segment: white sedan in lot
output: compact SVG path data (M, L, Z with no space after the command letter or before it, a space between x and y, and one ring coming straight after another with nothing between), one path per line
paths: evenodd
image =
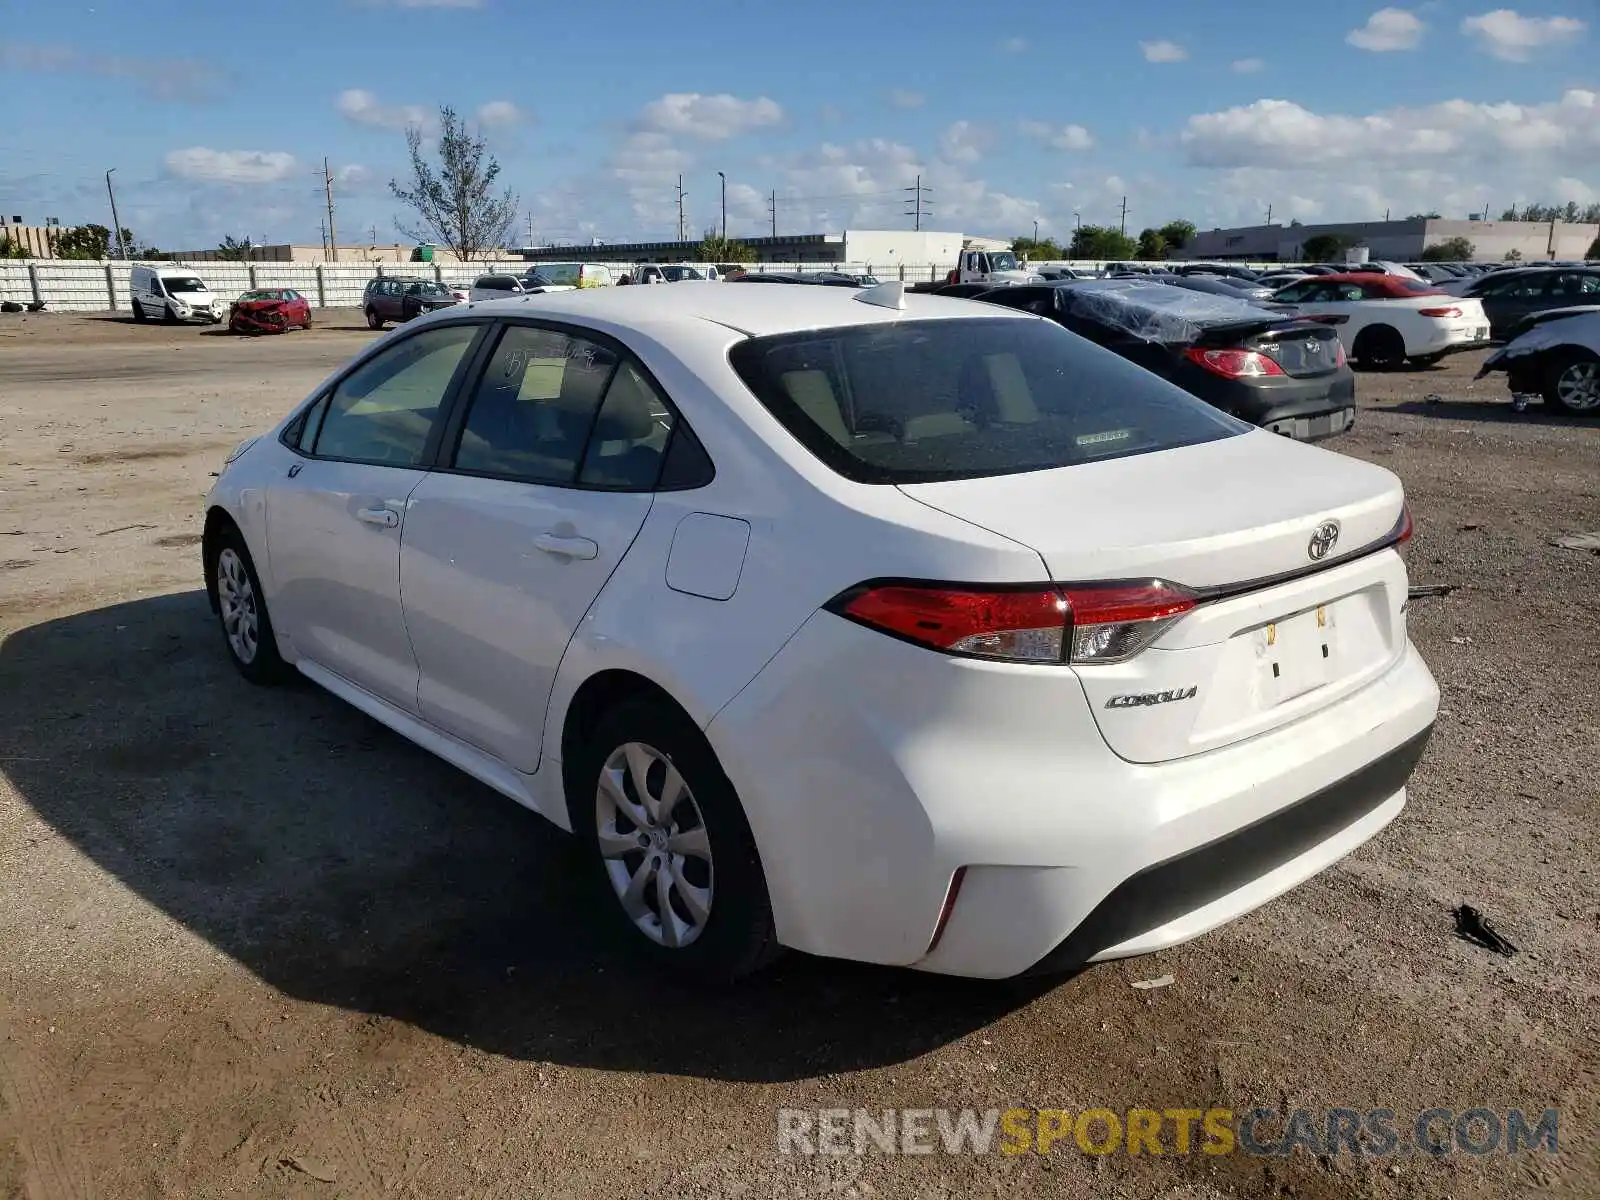
M208 499L202 558L227 649L244 677L264 684L296 671L583 840L594 863L595 898L643 952L696 975L731 979L762 965L779 947L953 974L998 978L1152 951L1194 937L1279 895L1361 845L1397 815L1437 713L1438 689L1406 633L1408 515L1398 479L1383 468L1252 429L1046 319L993 306L878 288L738 289L693 282L671 290L607 289L458 306L409 322L329 379L274 429L233 452Z
M1480 300L1449 295L1430 283L1400 276L1370 272L1355 272L1307 278L1277 290L1271 299L1274 306L1289 307L1306 315L1339 314L1348 318L1338 329L1349 357L1366 367L1395 367L1408 360L1421 365L1433 364L1449 354L1485 347L1489 343L1490 323Z

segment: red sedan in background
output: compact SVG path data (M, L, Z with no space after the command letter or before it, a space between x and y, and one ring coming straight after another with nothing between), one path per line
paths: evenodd
M293 328L309 329L311 325L311 307L307 298L293 289L259 289L244 293L230 307L229 331L239 333L267 333L284 332Z

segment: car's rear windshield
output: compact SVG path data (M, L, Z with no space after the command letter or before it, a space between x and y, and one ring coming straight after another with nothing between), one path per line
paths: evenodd
M1143 369L1049 322L1013 317L907 321L759 337L739 343L730 352L730 362L742 381L800 443L842 476L861 482L889 484L925 482L1026 472L1181 447L1232 436L1250 428Z

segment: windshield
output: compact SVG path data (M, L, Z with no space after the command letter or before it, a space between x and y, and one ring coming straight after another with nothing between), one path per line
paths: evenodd
M207 290L206 286L203 281L196 277L161 277L161 282L164 288L170 293L189 292L187 293L202 292Z
M1009 252L1000 252L989 254L991 271L1009 271L1018 269L1018 262L1014 254Z
M561 263L559 264L542 264L534 271L530 272L530 278L537 278L540 285L576 285L579 281L579 263Z
M729 361L744 383L802 445L842 476L866 483L900 484L1027 472L1175 448L1230 436L1250 429L1154 375L1050 322L1009 318L968 318L876 324L747 339L732 348Z
M288 299L284 292L276 290L257 290L246 292L240 297L240 301L276 301Z
M705 275L700 271L694 268L685 266L669 266L661 269L666 280L674 282L693 279L698 280L705 280Z

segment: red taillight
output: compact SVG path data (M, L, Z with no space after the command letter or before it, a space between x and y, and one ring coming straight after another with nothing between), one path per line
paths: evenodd
M952 588L928 583L867 585L841 596L829 608L855 621L927 647L958 655L1022 662L1094 664L1124 661L1147 647L1176 618L1195 607L1196 599L1186 590L1159 580L1007 589Z
M1191 347L1185 351L1185 357L1190 361L1215 374L1229 379L1281 376L1285 373L1276 361L1258 352L1240 349L1206 349Z
M919 584L870 587L860 591L842 605L842 613L860 622L940 650L983 657L1044 662L1061 662L1065 630L1071 618L1064 594L1053 588L996 591L955 589Z
M1335 339L1334 348L1334 367L1346 366L1347 358L1341 339Z
M1420 315L1433 318L1460 318L1463 314L1461 309L1457 307L1444 307L1442 308L1426 308L1418 310Z
M1392 535L1395 548L1404 558L1414 531L1412 518L1408 504L1403 504L1402 512Z

